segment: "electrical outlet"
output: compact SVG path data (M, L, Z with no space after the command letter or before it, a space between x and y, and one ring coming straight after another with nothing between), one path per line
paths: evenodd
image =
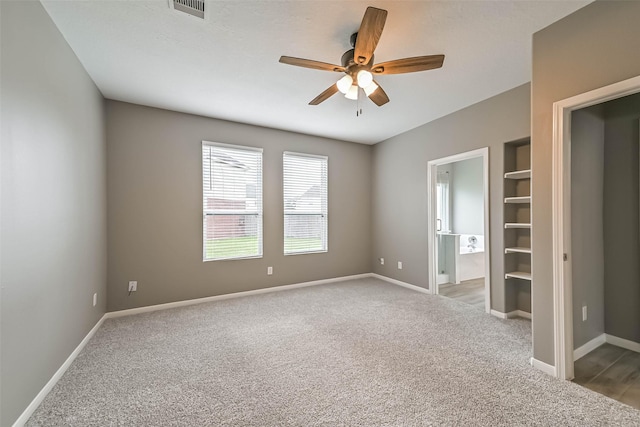
M402 270L401 269L403 268L403 265L401 261L398 261L398 269Z
M587 307L586 305L582 307L582 321L586 321L587 319Z
M384 258L379 258L379 261L380 265L384 265Z
M129 281L128 291L131 292L136 292L137 290L137 281Z
M273 267L269 266L267 269L267 273L268 275L272 275L273 273Z
M93 296L93 306L95 307L97 304L97 293L94 293Z

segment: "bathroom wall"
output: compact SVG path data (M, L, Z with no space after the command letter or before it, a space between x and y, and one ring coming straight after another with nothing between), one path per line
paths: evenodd
M451 194L452 204L452 229L455 234L484 234L484 203L483 180L483 159L479 157L453 163L452 168L453 182Z

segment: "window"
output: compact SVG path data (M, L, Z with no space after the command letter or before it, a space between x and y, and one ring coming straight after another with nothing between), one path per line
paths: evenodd
M327 189L328 157L286 152L283 156L284 233L284 254L287 255L327 251L327 233L328 223L327 219L328 205Z
M203 175L203 261L261 257L263 244L262 195L262 149L206 142L202 144Z
M437 176L437 231L446 232L450 232L450 183L449 172L447 171L442 172L438 171Z

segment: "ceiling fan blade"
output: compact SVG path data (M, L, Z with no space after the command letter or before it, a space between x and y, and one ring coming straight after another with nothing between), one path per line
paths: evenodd
M355 47L354 56L354 61L359 64L367 64L371 59L381 36L387 16L387 11L385 10L372 7L368 7L363 18L362 22L358 31Z
M373 74L396 74L417 72L434 69L442 67L445 55L431 55L429 56L424 56L400 59L381 63L373 66L371 70Z
M296 66L314 69L326 71L341 72L345 71L344 67L323 62L305 59L286 56L281 56L279 62L282 63Z
M377 106L381 106L389 102L389 98L385 92L379 84L379 83L375 82L378 87L375 91L368 96Z
M317 105L326 100L336 93L338 92L338 88L336 84L334 84L328 88L311 101L310 100L309 105Z

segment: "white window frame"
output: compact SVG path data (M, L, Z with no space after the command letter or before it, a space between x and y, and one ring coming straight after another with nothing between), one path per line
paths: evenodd
M263 149L259 147L255 147L206 141L202 141L201 154L202 157L203 150L205 146L210 146L230 149L234 150L260 153L260 172L256 188L258 204L254 212L245 210L236 212L227 210L223 210L224 213L218 212L214 209L206 209L204 200L205 196L204 179L205 175L204 160L201 156L202 171L202 254L203 262L230 260L255 259L263 257L264 250L264 246L263 201L263 177L264 173L263 164ZM257 217L258 233L258 255L238 256L219 258L207 258L206 223L207 216L214 215L231 215L229 214L248 215L255 214Z
M448 171L444 171L442 172L437 172L437 193L438 197L437 204L437 228L437 232L446 233L451 233L451 188L450 175Z
M328 185L328 177L329 173L328 156L286 151L283 154L282 173L283 181L282 185L283 191L283 253L285 256L324 253L328 252L328 230L329 226L328 215L328 200L329 196ZM321 188L324 192L324 197L321 198L321 207L320 211L297 211L288 213L285 205L286 201L284 195L285 183L284 164L286 156L305 158L319 159L325 161L325 175L322 180L321 184ZM319 250L305 250L290 252L286 252L286 219L287 215L321 215L323 222L322 244L323 248Z

